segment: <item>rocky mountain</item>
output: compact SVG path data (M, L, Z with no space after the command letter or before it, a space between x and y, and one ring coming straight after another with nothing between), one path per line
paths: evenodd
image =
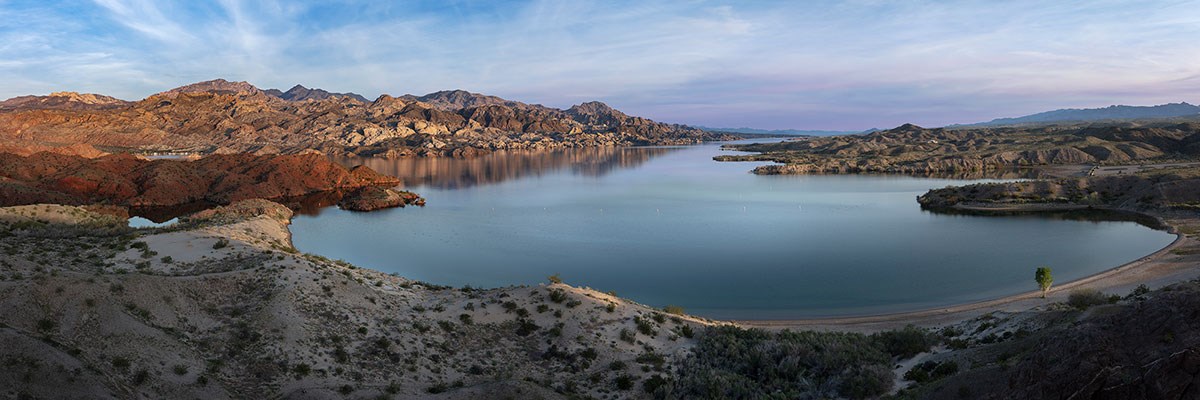
M1052 123L1100 121L1109 120L1128 120L1175 117L1192 116L1200 116L1200 106L1191 105L1185 102L1148 106L1113 105L1105 108L1081 109L1061 109L1013 118L1000 118L981 123L964 125L953 125L949 127L980 126L997 126L1020 125Z
M755 172L762 174L783 174L865 172L922 173L980 171L1054 164L1115 164L1156 160L1192 159L1200 155L1200 123L1141 125L1132 124L1071 127L947 129L941 128L929 129L910 124L861 136L846 136L783 142L728 146L733 149L763 153L749 156L718 156L718 161L774 161L782 164L757 167Z
M300 85L296 85L285 92L275 89L269 89L264 91L266 94L290 101L323 100L333 98L348 97L368 104L370 100L356 93L334 93L321 89L310 89Z
M219 153L242 152L271 153L297 153L313 148L330 154L393 157L416 156L467 156L500 149L533 149L592 146L688 144L735 137L628 116L601 103L586 103L566 111L459 91L441 92L415 98L383 95L368 104L353 98L300 87L280 95L307 101L289 101L248 84L218 79L180 87L136 101L101 108L69 107L16 108L0 109L0 148L35 147L54 149L69 144L87 144L107 151Z

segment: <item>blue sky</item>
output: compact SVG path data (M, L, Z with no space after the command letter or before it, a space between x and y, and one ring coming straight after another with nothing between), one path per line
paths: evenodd
M348 1L313 3L294 1L155 1L151 0L39 1L0 0L0 98L65 90L107 94L133 100L183 84L216 78L248 81L260 87L286 89L296 84L375 97L458 88L562 108L587 100L600 100L630 113L663 121L713 126L855 130L912 123L933 126L1028 114L1057 108L1200 101L1200 1L733 1L430 1L426 2Z

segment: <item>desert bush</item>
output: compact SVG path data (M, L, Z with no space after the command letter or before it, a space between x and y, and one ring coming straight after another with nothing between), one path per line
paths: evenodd
M643 381L643 390L647 393L653 394L660 388L667 384L667 380L660 375L655 375Z
M922 383L934 381L956 374L958 371L958 366L956 362L952 361L941 362L931 361L927 361L918 364L904 374L903 379L918 383Z
M563 303L567 298L565 291L557 289L549 291L549 297L552 302L557 303Z
M627 329L621 329L619 336L620 340L624 341L631 344L635 342L635 337L633 332Z
M633 387L634 379L631 375L619 375L614 381L614 382L618 390L628 390Z
M656 335L653 324L649 320L643 319L639 316L635 316L634 321L636 325L639 332L648 336L652 336L652 337Z
M1133 290L1126 298L1134 298L1143 296L1149 293L1150 289L1144 284L1141 284Z
M663 311L669 314L678 315L684 315L685 313L683 307L674 305L668 305L663 308Z
M1073 307L1080 310L1085 310L1093 306L1098 305L1106 304L1110 303L1110 297L1102 292L1098 290L1090 288L1076 289L1071 291L1068 297L1068 304Z

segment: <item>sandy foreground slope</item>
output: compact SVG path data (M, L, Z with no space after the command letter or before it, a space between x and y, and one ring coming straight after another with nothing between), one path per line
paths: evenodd
M651 376L669 374L673 364L693 346L692 331L712 322L668 314L597 291L560 284L482 290L438 287L295 251L289 240L290 209L267 201L251 200L197 214L169 228L129 229L123 220L70 206L38 205L0 208L0 343L0 396L115 398L238 398L261 397L312 398L374 398L385 394L398 398L559 398L575 393L601 398L636 398L646 396L640 388L618 389L617 381L641 382Z

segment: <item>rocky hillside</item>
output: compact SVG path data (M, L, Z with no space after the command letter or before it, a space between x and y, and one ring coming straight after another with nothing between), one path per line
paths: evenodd
M566 111L459 91L440 92L421 97L384 95L372 102L365 102L351 94L343 95L298 87L286 92L260 90L249 83L214 80L180 87L134 102L111 102L99 107L78 99L38 98L8 101L6 107L0 109L0 148L36 147L54 149L69 144L87 144L107 151L217 153L239 152L296 153L312 148L331 154L394 157L417 156L468 156L498 149L532 149L582 146L687 144L733 137L678 125L664 124L626 115L600 103L586 103Z
M0 152L0 205L8 206L51 202L61 204L80 205L97 203L129 207L162 207L196 203L225 204L252 198L280 199L329 192L347 191L385 197L388 202L397 200L386 193L368 192L353 189L377 186L390 187L400 183L396 178L379 174L366 167L346 168L319 154L287 155L252 155L248 154L212 155L194 161L172 160L146 160L126 154L109 155L93 159L49 153L40 153L25 157ZM347 203L364 210L376 208L368 198ZM402 201L393 207L418 201L413 195L411 201Z
M979 184L931 190L917 199L923 207L936 209L955 208L969 209L1008 208L1030 205L1056 205L1135 210L1200 210L1200 167L1180 167L1130 174L1089 177Z
M708 322L655 310L600 292L558 284L494 289L452 288L410 280L295 251L286 227L292 212L277 204L255 199L196 214L169 228L132 230L120 220L75 207L40 205L0 209L0 248L7 254L0 262L0 339L0 396L18 398L494 398L649 398L673 373Z
M1173 285L1153 292L1137 291L1123 296L1081 291L1073 296L1075 300L1039 316L1050 323L1040 329L1014 328L1002 329L988 328L1007 324L999 318L978 321L966 328L983 327L991 332L980 347L960 351L950 355L956 374L940 380L937 374L924 375L926 380L935 381L899 397L905 399L1084 399L1092 400L1159 399L1200 399L1200 305L1200 282L1195 281ZM963 336L947 339L961 347L980 342L965 338L971 331L960 328L942 331L948 335ZM930 362L939 367L948 361ZM933 371L950 369L933 367Z
M909 124L889 130L858 136L843 136L771 143L726 146L731 149L763 153L758 155L715 157L720 161L774 161L782 164L757 167L754 172L761 174L845 173L868 172L913 173L981 171L1045 165L1076 164L1117 164L1164 160L1195 159L1200 153L1200 123L1181 123L1157 125L1104 125L1063 128L929 129Z

